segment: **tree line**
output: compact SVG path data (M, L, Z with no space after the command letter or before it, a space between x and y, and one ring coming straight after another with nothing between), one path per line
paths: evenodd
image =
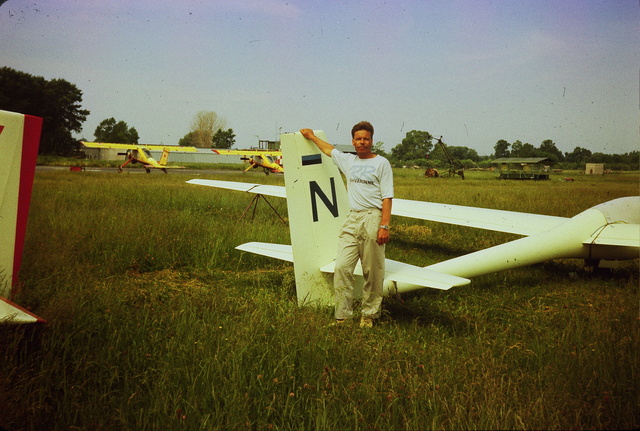
M81 132L82 125L91 111L82 108L82 91L64 79L49 80L4 66L0 70L0 109L43 117L43 128L39 154L71 156L81 146L72 134ZM450 155L467 167L489 167L493 160L506 157L545 157L558 166L567 169L577 169L586 163L605 163L609 169L640 170L640 155L638 151L622 154L593 153L587 149L576 146L572 152L561 152L553 140L548 139L543 141L538 147L518 140L512 143L500 139L495 145L493 155L479 156L477 151L468 147L445 144ZM411 130L388 154L384 149L384 142L376 142L374 151L389 158L394 166L414 165L424 167L438 167L447 165L447 156L436 138L427 131ZM235 143L235 134L231 128L227 128L227 120L212 111L200 111L195 115L189 132L175 144L207 148L231 148ZM100 142L139 144L139 136L136 128L112 117L102 121L94 131L95 141Z
M73 84L63 79L46 80L43 76L36 76L7 67L1 67L0 72L0 109L43 118L43 123L39 154L46 155L71 156L81 147L79 141L73 138L73 133L80 133L90 111L82 108L82 91ZM191 131L176 144L212 148L229 148L235 144L235 134L231 128L225 129L227 121L211 111L202 111L197 114L191 126ZM102 121L95 130L94 134L96 142L139 144L139 135L135 127L131 127L125 122L111 117Z
M82 124L86 119L90 112L81 108L82 96L82 91L72 84L62 79L46 80L42 77L35 76L3 66L0 70L0 109L43 118L43 123L39 153L46 154L67 155L78 147L78 142L72 136L73 132L79 133L82 129Z
M191 146L203 148L231 148L235 143L235 134L231 128L225 130L226 120L213 111L200 111L195 117L191 126L191 131L178 141L178 145L183 146ZM129 127L127 123L123 121L116 122L114 117L103 120L94 131L95 142L135 144L139 144L139 136L137 130L133 127Z
M444 145L451 157L457 160L466 168L481 167L490 167L494 160L502 158L548 158L551 164L557 167L567 169L579 169L586 163L605 163L609 169L626 170L640 170L640 151L634 151L622 154L606 154L598 152L594 153L587 149L576 146L572 152L561 152L553 140L546 139L537 147L529 143L523 143L519 140L512 143L500 139L495 145L493 154L481 156L473 149L464 146ZM435 168L447 165L448 161L447 154L436 138L426 131L413 130L406 133L405 138L388 153L383 150L384 142L377 142L374 148L381 154L389 158L393 166L405 166L409 165Z

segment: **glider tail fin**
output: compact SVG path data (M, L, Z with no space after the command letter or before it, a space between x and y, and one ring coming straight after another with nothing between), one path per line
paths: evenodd
M284 170L289 219L297 294L299 304L328 305L333 303L333 291L331 275L323 274L320 269L335 259L337 248L337 240L340 228L348 211L347 193L340 173L337 167L329 157L320 152L318 148L299 133L281 134L281 146L286 166ZM324 132L318 131L316 135L326 141Z

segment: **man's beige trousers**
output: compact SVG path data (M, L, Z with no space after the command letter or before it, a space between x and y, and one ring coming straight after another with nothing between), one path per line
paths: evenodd
M383 285L385 270L385 245L377 245L377 236L381 220L381 211L377 209L369 209L361 211L351 211L342 227L339 237L334 278L335 300L336 298L335 319L346 319L353 315L354 270L360 258L364 279L361 316L376 318L380 317L380 306L382 301Z

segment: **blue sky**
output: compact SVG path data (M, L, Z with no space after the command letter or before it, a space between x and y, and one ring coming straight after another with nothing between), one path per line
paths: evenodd
M324 130L332 144L349 144L351 125L366 118L376 126L375 141L383 141L387 150L400 143L409 130L425 130L451 144L471 147L482 155L490 155L497 140L529 142L537 147L544 139L552 139L563 153L579 146L595 152L620 153L639 150L640 8L637 0L426 1L410 0L333 1L273 0L100 0L8 0L0 6L0 64L48 79L63 78L83 91L83 108L91 111L80 137L91 139L99 122L111 116L136 128L142 143L174 144L187 133L198 110L216 111L236 133L236 148L256 146L258 138L274 140L279 132L295 131L304 127Z

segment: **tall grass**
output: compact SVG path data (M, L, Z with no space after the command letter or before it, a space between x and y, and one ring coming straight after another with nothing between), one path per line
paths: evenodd
M382 323L369 331L353 326L330 329L331 309L298 308L291 265L235 251L234 246L250 240L289 243L288 229L264 204L256 213L256 220L240 219L252 195L188 185L181 174L156 175L49 172L37 173L18 301L49 321L41 326L0 326L0 425L7 429L411 429L631 429L640 423L638 387L638 263L629 261L612 273L586 274L575 260L563 260L476 278L470 286L444 292L431 290L385 300ZM536 183L502 182L480 172L465 179L423 179L413 171L396 171L396 197L569 216L613 197L638 194L637 175L592 178L578 177L574 183L554 181ZM508 240L512 236L396 218L388 257L424 265ZM224 179L282 184L281 176L225 175ZM271 199L281 214L287 214L284 200Z

